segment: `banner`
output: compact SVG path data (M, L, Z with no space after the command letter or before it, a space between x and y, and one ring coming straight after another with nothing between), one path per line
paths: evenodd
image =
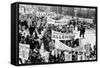
M36 16L40 17L42 16L46 16L48 15L44 12L41 12L37 11L36 14Z
M29 55L30 45L26 44L23 44L19 43L19 58L21 58L23 63L26 61L24 60L28 60Z
M83 52L84 52L83 46L77 46L79 47L73 48L74 51Z
M90 55L90 52L91 44L87 43L89 44L84 45L84 49L86 53L86 55Z
M36 16L41 16L39 17L44 16L51 17L55 17L57 15L55 13L51 12L41 12L37 11L36 14Z
M55 20L53 20L53 19L48 17L47 19L47 23L50 24L55 24Z
M70 19L65 18L67 19L61 18L63 19L57 20L54 22L57 23L69 24L70 20Z
M55 40L55 48L61 50L63 50L70 51L74 49L70 47L63 43L58 40Z
M79 46L75 48L70 47L63 43L58 40L55 40L55 48L61 50L63 50L67 52L74 50L72 51L84 52L83 46Z
M52 24L56 25L54 26L61 25L65 25L69 24L70 20L71 19L65 19L55 20L49 17L47 19L47 23Z
M64 53L64 57L65 61L72 61L72 55L70 54L68 54L70 53L65 51Z
M68 33L68 34L66 33L62 33L55 31L52 30L52 39L54 40L58 39L56 40L70 40L75 37L75 34L73 33Z

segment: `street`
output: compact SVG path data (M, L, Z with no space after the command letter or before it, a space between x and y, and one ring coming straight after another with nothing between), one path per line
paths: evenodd
M87 29L86 28L85 37L86 38L82 39L82 45L86 44L87 43L91 43L91 45L92 49L96 42L96 35L95 30L91 30Z

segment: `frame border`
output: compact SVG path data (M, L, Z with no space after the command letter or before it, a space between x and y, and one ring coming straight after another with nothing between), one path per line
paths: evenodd
M68 63L73 63L86 62L91 62L98 61L98 23L97 19L98 21L97 17L98 19L97 13L98 15L97 10L98 12L98 7L96 6L89 6L75 5L69 5L61 4L57 4L43 3L37 3L23 2L15 2L16 4L16 29L17 27L16 32L16 48L17 46L16 50L17 54L16 52L16 66L20 66L33 65L40 65L51 64L55 64ZM38 5L51 6L56 6L69 7L74 7L87 8L92 8L96 9L96 13L95 11L96 14L95 15L96 19L95 17L96 21L96 59L94 60L86 60L78 61L74 61L60 62L54 62L44 63L46 62L33 64L32 63L30 64L19 64L18 57L19 59L19 49L18 38L19 36L18 37L18 32L19 28L18 27L19 23L18 25L19 15L19 4L32 5Z

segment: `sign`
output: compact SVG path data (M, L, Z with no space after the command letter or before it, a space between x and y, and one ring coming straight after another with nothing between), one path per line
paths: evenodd
M66 19L62 18L62 19L54 21L57 23L64 23L68 24L70 21L70 19Z
M86 44L85 46L84 44L84 48L87 56L88 55L90 54L90 50L91 46L90 44Z
M49 12L48 11L47 16L51 17L55 17L56 15L57 14L53 12Z
M52 39L57 40L55 39L60 40L70 40L75 37L75 34L73 33L67 33L69 34L65 33L61 33L56 31L52 31Z
M25 60L28 60L29 55L30 45L26 44L23 44L19 43L19 58L21 58L23 63L25 63Z
M45 16L52 17L56 16L56 14L52 12L41 12L37 11L36 14L36 16L40 16L38 17Z
M43 16L44 16L48 15L44 12L38 12L40 11L36 12L36 16L40 17Z
M83 51L83 46L79 46L73 49L74 51L83 52L84 50Z
M65 61L72 61L72 55L70 54L68 54L70 53L65 51L64 53L64 57Z
M25 14L25 7L23 6L19 6L19 13L24 14Z
M55 24L55 20L54 20L51 18L47 17L47 23L50 24Z
M70 51L74 49L70 47L63 43L58 40L55 40L55 48L61 50L65 50L69 52Z
M62 25L60 26L65 25L69 24L70 20L71 19L67 19L55 20L49 17L47 19L47 23L52 24L54 24L55 26Z

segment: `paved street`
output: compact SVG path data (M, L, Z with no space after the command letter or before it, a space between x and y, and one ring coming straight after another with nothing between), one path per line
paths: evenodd
M94 46L96 41L96 37L95 30L91 30L87 29L86 28L85 37L86 38L82 39L82 43L83 45L87 43L91 43L92 48Z

